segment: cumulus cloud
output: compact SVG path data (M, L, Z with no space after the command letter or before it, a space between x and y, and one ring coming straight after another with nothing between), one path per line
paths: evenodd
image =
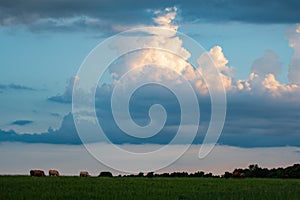
M157 49L144 49L137 52L127 54L114 63L109 69L112 78L115 82L115 84L123 85L125 89L131 83L135 84L141 81L154 81L161 82L167 85L181 85L182 81L178 78L179 76L189 81L194 88L201 94L208 94L207 85L203 77L213 76L216 73L207 74L203 75L203 68L217 68L220 73L219 75L224 86L227 90L231 87L234 74L233 68L227 65L228 61L224 56L222 47L218 46L211 48L207 54L203 52L197 52L201 54L198 60L199 67L196 70L189 62L189 58L191 57L191 53L184 46L183 40L174 32L167 32L161 31L158 37L149 37L150 39L146 42L151 46L156 46L156 44L163 48L173 51L173 54ZM174 22L179 10L175 7L168 7L163 10L155 10L154 12L156 16L153 20L159 28L175 30L175 31L179 28ZM151 68L152 65L157 63L164 68L168 68L162 72L162 71L156 67ZM149 29L149 34L158 34L156 29ZM123 79L120 83L120 78L130 70L130 75L126 74L126 79ZM212 80L219 77L211 77L210 80L216 84L220 82ZM143 46L145 41L143 40L139 46ZM122 48L118 42L117 48ZM147 74L146 78L143 74ZM125 48L127 47L125 43Z
M159 26L161 27L168 28L176 30L178 29L178 26L174 25L172 25L172 23L174 20L177 14L178 9L176 8L178 7L169 7L162 11L160 10L153 11L155 12L153 13L157 15L157 17L153 18L154 22Z
M264 76L259 75L255 73L251 73L248 79L246 80L239 80L235 81L229 92L231 92L235 93L234 95L240 94L244 96L246 92L250 95L258 95L262 97L260 98L269 97L280 97L283 99L287 97L287 96L291 99L289 100L294 100L299 98L300 87L294 84L288 84L280 83L276 78L274 74L268 74Z
M279 59L277 55L271 50L267 50L262 57L259 58L254 61L251 68L251 72L247 80L236 80L232 81L232 84L228 91L231 92L242 92L243 94L247 93L255 95L270 96L279 97L279 96L283 97L287 95L294 98L299 98L298 92L300 91L300 87L294 84L289 84L281 83L276 79L276 75L279 75L281 72L282 64Z
M180 88L182 83L178 75L188 80L196 90L201 112L201 120L199 124L199 131L194 142L198 144L202 142L204 134L208 127L211 113L211 104L206 84L201 73L201 67L208 65L208 60L212 60L219 73L222 82L228 94L228 109L224 130L219 140L220 144L251 147L264 146L299 146L299 124L297 120L299 116L299 110L300 88L295 84L288 84L280 83L275 77L280 73L282 65L276 54L269 49L262 56L253 62L249 78L245 80L237 80L234 76L234 68L229 63L221 46L215 46L205 54L199 55L197 71L187 62L191 55L184 47L184 42L174 33L148 39L150 43L154 44L158 43L183 56L179 58L175 55L154 49L149 49L128 53L110 66L108 72L112 79L112 83L98 86L96 94L96 101L95 105L98 119L104 131L112 142L118 144L143 144L147 143L156 144L166 144L173 138L177 131L180 123L180 105L172 93L165 88L154 85L140 88L131 98L129 107L133 121L140 125L147 125L149 121L149 108L155 104L161 104L165 109L168 115L164 128L155 136L144 139L132 137L123 132L115 122L111 107L111 98L113 90L117 85L122 85L125 91L129 86L144 81L162 82ZM156 10L154 20L159 27L177 30L178 26L173 22L178 11L174 6L161 11ZM72 88L77 79L72 78L63 95L58 95L49 100L70 104ZM73 136L77 133L72 122L65 124L73 127ZM165 68L158 68L150 64L159 63ZM132 72L128 76L123 77L128 71ZM93 134L87 127L87 133ZM149 28L149 36L153 34ZM94 137L91 142L98 141ZM86 118L80 120L90 120ZM181 142L185 142L184 137Z
M228 65L229 62L224 53L222 47L218 46L215 46L208 51L209 57L201 55L198 60L199 68L198 68L201 73L201 66L209 65L207 60L212 60L215 67L218 69L221 80L225 89L230 96L231 94L238 95L244 95L247 93L250 95L273 96L275 97L288 95L293 98L299 98L300 87L293 83L289 84L281 83L275 77L280 74L282 68L282 64L275 52L270 50L266 50L263 56L253 61L251 68L251 72L249 75L248 79L244 80L236 79L234 76L234 67ZM202 78L196 75L194 82L196 88L200 94L208 94L206 84ZM209 74L204 75L209 77ZM192 81L192 79L188 79Z
M273 74L269 74L265 76L265 78L262 83L265 89L268 91L273 92L271 93L277 96L283 94L289 93L292 94L298 92L300 88L297 86L296 85L282 84L278 81L276 80L274 75Z
M176 31L179 26L173 23L178 11L176 7L170 7L161 11L159 10L154 11L156 16L153 20L161 30L161 33L157 33L158 29L148 29L149 34L159 34L158 37L149 37L150 39L146 42L151 46L155 46L158 44L166 49L171 50L175 53L172 54L163 50L153 49L144 49L141 51L127 54L120 59L113 65L109 69L111 75L115 82L119 81L122 76L132 69L132 73L122 84L126 85L138 81L140 77L146 78L140 74L147 74L147 79L155 81L172 82L175 84L178 79L178 74L191 77L195 77L196 76L192 66L187 61L191 54L183 46L183 41L178 37L174 31L162 31L165 29L171 29ZM173 71L176 73L169 73L167 72L163 73L156 67L152 68L149 66L158 63L161 67L171 69L168 71ZM140 46L144 46L145 40L140 41ZM116 48L122 48L119 43ZM124 48L127 48L126 43Z
M201 76L210 77L210 78L214 83L218 90L223 90L223 86L227 91L231 88L232 84L232 78L234 75L234 69L231 67L227 66L228 62L228 61L223 52L223 48L219 46L215 46L209 50L208 54L203 54L199 57L198 62L199 66L198 67L199 73L200 71ZM209 85L209 83L205 83L202 79L202 77L197 76L199 77L196 77L197 82L196 83L196 87L200 93L207 93L207 89L204 85ZM209 71L205 74L202 70L203 68L207 68L209 66L212 68L216 68L217 72L218 74L219 72L219 77L215 77L214 73ZM221 89L219 85L216 85L220 83L215 80L219 78L221 79L221 84L223 84L222 88Z

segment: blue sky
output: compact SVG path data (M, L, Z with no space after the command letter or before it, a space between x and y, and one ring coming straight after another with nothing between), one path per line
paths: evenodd
M72 90L76 80L77 71L90 51L101 42L117 33L137 27L150 26L175 28L198 42L206 49L222 75L227 97L227 114L223 131L217 144L246 148L265 148L291 146L299 149L300 139L300 103L300 18L299 13L300 5L298 1L201 1L159 1L143 2L134 0L126 1L91 1L87 3L82 1L37 1L1 1L0 9L0 142L8 142L12 146L21 144L13 142L61 145L81 145L72 117ZM168 116L165 126L157 136L143 140L130 137L121 130L114 121L109 101L115 86L113 82L104 85L98 84L96 96L96 110L99 122L113 142L119 144L140 144L163 145L169 142L179 128L180 110L174 97L163 88L157 87L146 87L136 93L130 106L131 114L135 122L145 125L149 123L148 110L153 103L159 103L165 106ZM189 79L197 93L202 121L197 124L199 130L193 143L198 146L203 140L204 134L208 127L211 103L205 94L205 86L196 79ZM143 64L143 53L135 57L130 55L113 64L107 73L114 82L120 81L119 77L134 64ZM158 71L150 71L147 79L155 78ZM123 85L132 84L133 77ZM184 44L174 43L184 49ZM194 73L183 75L189 78ZM0 148L9 148L0 143ZM172 79L166 81L170 84ZM4 153L0 158L5 158ZM156 54L150 55L155 58Z

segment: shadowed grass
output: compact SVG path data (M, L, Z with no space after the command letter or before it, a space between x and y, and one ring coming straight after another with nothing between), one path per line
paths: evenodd
M299 199L300 195L300 179L227 179L211 178L136 178L122 177L106 178L90 177L86 178L80 177L40 177L18 176L0 176L0 199L240 199Z

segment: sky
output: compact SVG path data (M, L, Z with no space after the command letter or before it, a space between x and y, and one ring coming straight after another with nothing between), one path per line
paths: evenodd
M94 104L97 120L106 136L111 142L135 152L144 149L159 149L170 143L180 129L182 134L174 143L168 155L182 150L186 145L192 143L191 147L178 161L157 170L197 171L201 169L218 173L238 167L246 167L250 164L257 163L266 167L286 166L300 161L300 103L300 18L299 13L300 3L294 0L282 1L237 1L233 0L193 1L139 1L135 0L119 1L92 1L88 3L76 0L52 1L46 0L10 1L2 0L0 4L0 154L1 162L0 173L26 173L32 168L42 168L46 170L49 163L46 159L53 160L51 168L60 168L65 174L77 173L82 167L94 172L106 168L92 152L89 148L83 148L82 133L78 133L78 123L86 124L80 130L87 139L87 143L96 144L106 151L106 140L98 136L93 126L92 112L88 109L84 110L78 119L78 114L72 110L72 100L73 88L83 83L85 79L80 73L83 65L94 48L116 34L136 28L151 27L137 37L133 44L143 46L146 38L150 44L173 50L176 55L163 51L144 49L121 56L109 65L104 76L95 87L77 94L81 105L88 107L89 100L84 99L90 95L90 89L95 89L95 100ZM213 113L214 103L209 88L216 88L216 96L226 94L226 114L223 128L217 141L217 146L207 157L199 160L196 149L204 142ZM140 87L130 97L129 105L123 104L131 88L145 82L155 82L160 84L150 84ZM131 158L124 156L123 166L119 164L115 173L125 171L136 172L128 166ZM190 49L187 43L192 40L202 45L203 52L196 52ZM218 78L204 70L212 64L218 71ZM129 45L116 40L115 46L120 53ZM115 88L121 93L116 98L117 112L112 106ZM164 35L155 32L156 28L173 30ZM100 51L98 55L100 62L106 58L108 52ZM131 123L146 127L135 132ZM164 163L164 156L156 158L158 163ZM158 104L164 107L164 112L158 106L156 111L153 106ZM146 170L151 169L151 161L148 167L137 166ZM76 155L86 162L78 163ZM154 67L155 62L166 67ZM194 113L200 110L200 120ZM180 106L185 106L188 112L184 112ZM86 79L95 75L91 71ZM160 125L156 135L151 135ZM116 162L121 158L111 156ZM193 96L198 102L194 107ZM232 162L230 155L237 158ZM155 33L160 36L151 38ZM42 161L33 162L35 158ZM13 162L12 157L19 159ZM154 116L148 114L152 110Z

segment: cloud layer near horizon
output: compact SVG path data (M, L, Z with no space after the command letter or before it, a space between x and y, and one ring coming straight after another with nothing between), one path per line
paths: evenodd
M0 174L29 174L30 169L42 169L46 172L50 169L57 169L63 175L79 175L80 170L87 170L93 176L97 176L102 171L111 171L115 176L121 173L105 166L93 158L86 150L83 146L42 144L4 143L0 145L0 160L3 161L0 166ZM184 155L171 165L159 171L159 173L179 171L195 172L200 171L211 172L214 174L224 174L225 171L232 171L236 168L246 168L251 164L257 164L262 167L273 168L289 166L299 162L299 147L286 147L264 148L242 148L226 146L216 146L214 150L205 158L200 160L198 157L199 145L193 145ZM117 156L108 158L116 160L125 165L132 165L141 167L145 164L137 160L132 160L128 163L128 158ZM159 147L159 145L122 145L121 148L131 147L131 149L141 150L147 148ZM183 146L175 145L173 151L179 151ZM158 157L156 163L163 163L164 157ZM100 148L106 149L106 144L101 144L96 144ZM154 164L146 163L150 167ZM111 156L107 154L106 156Z

